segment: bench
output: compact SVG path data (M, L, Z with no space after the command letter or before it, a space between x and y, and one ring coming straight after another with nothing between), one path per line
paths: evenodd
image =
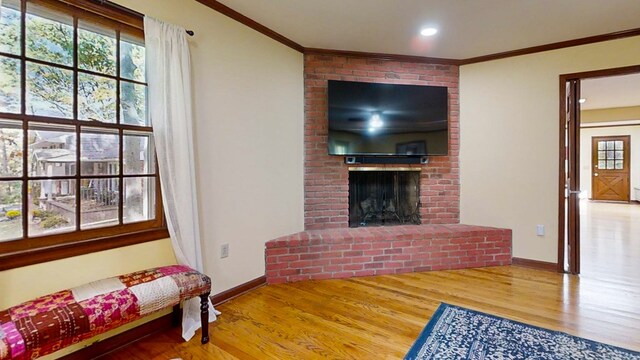
M0 311L0 360L9 359L33 359L56 351L166 308L173 307L174 323L179 319L180 303L184 300L199 296L201 301L202 343L208 343L208 299L211 289L211 282L210 278L186 266L174 265L149 269L93 282L85 285L43 296L12 307L6 310Z

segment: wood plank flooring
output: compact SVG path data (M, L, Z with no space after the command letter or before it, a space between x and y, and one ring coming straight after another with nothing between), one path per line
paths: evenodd
M581 273L583 277L596 278L611 281L621 281L635 283L640 287L640 203L617 203L595 202L587 200L580 200L581 226Z
M402 359L441 301L607 343L640 351L640 287L623 279L611 282L594 278L572 276L512 266L356 278L344 280L328 280L264 286L217 307L223 314L210 326L211 342L204 346L199 343L199 333L188 343L181 341L179 329L163 332L107 355L104 359L333 359Z

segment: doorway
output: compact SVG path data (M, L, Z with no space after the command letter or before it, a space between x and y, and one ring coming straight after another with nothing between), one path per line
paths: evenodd
M608 96L617 100L628 98L629 89L617 98L602 85L608 84L607 79L622 78L626 76L640 78L640 66L629 67L560 75L560 130L559 215L558 271L581 274L581 236L590 239L606 230L592 228L595 222L591 216L601 216L606 206L590 206L598 203L594 200L624 202L624 206L630 206L635 196L633 182L639 182L630 171L633 155L630 151L633 138L616 132L615 128L632 125L630 121L617 121L616 116L610 116L606 122L599 122L588 119L582 122L583 107L594 109L590 115L595 115L598 100ZM591 98L582 94L584 84L598 84ZM635 103L629 106L640 106L640 86L636 85L632 90ZM609 131L603 135L595 133L592 129L586 130L587 125L590 128L608 127ZM581 129L584 129L584 135L593 134L589 138L589 142L581 141ZM634 119L640 129L640 115ZM629 216L634 216L636 208L633 208ZM587 191L581 182L590 186ZM614 247L605 241L604 246ZM640 224L640 218L636 218L635 222ZM607 260L615 262L616 258ZM590 222L582 224L586 219ZM583 217L581 211L588 217ZM586 233L581 235L581 229ZM624 254L624 249L619 254Z

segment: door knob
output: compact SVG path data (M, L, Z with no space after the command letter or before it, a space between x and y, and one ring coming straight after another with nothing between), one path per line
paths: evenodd
M598 173L594 173L594 176L598 177L596 176L600 175Z

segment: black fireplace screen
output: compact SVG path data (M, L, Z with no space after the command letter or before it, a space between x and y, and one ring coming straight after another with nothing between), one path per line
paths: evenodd
M420 198L419 193L420 171L349 171L349 227L396 225L407 224L420 224Z

